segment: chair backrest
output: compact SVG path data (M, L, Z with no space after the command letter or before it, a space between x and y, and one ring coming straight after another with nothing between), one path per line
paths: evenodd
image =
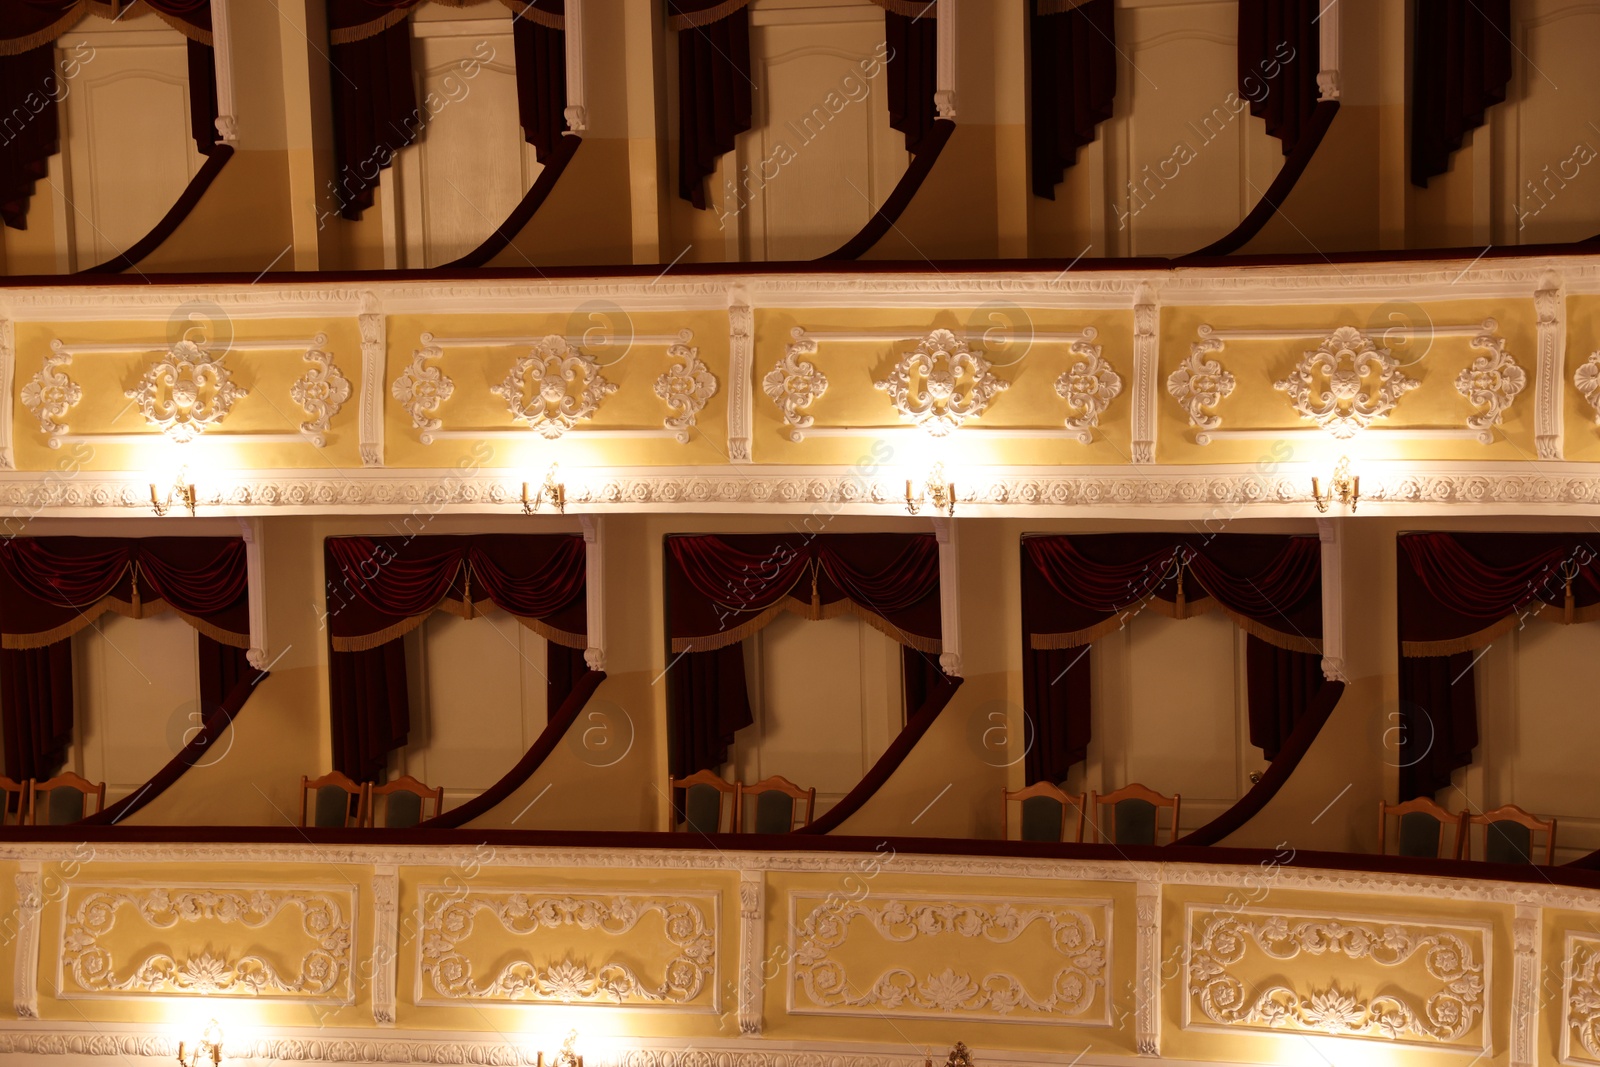
M36 825L65 825L78 822L89 815L98 813L104 806L105 784L92 782L72 772L63 772L48 780L31 782L29 809L29 821Z
M681 830L706 834L736 831L738 823L737 808L738 784L724 779L711 770L701 770L682 778L669 778L669 788L674 791L684 789L683 809L684 820ZM680 829L674 812L673 829Z
M1520 864L1542 863L1547 866L1553 864L1556 818L1542 819L1513 804L1507 804L1493 810L1475 814L1463 811L1464 825L1484 826L1484 859L1489 862ZM1545 833L1542 862L1534 841L1534 834ZM1468 833L1463 846L1463 858L1471 858L1471 837Z
M32 781L18 782L0 775L0 825L22 825L28 820Z
M1050 782L1040 781L1019 790L1003 790L1002 837L1008 840L1011 803L1020 803L1020 839L1026 841L1063 842L1068 840L1069 827L1073 827L1071 840L1080 843L1083 839L1086 798L1084 794L1069 794Z
M340 772L332 771L315 778L301 777L300 825L328 828L361 827L366 821L370 784L356 782ZM312 821L307 822L307 792L315 794L311 811Z
M814 815L815 788L802 788L780 775L774 775L749 785L737 782L736 807L736 829L742 832L781 834L810 824ZM753 830L744 825L746 814L744 800L750 796L756 797Z
M1427 797L1419 797L1399 804L1392 805L1380 800L1380 853L1389 854L1389 827L1391 818L1395 819L1397 832L1394 836L1395 855L1413 858L1460 858L1465 838L1465 812L1451 813ZM1447 827L1453 831L1446 835Z
M1131 783L1107 794L1091 792L1090 801L1096 839L1117 844L1150 845L1161 843L1159 825L1161 808L1170 809L1170 823L1166 843L1170 844L1177 839L1181 794L1163 795L1139 783ZM1109 822L1103 808L1111 807ZM1109 825L1110 837L1105 832Z
M408 828L416 826L425 818L433 818L442 812L443 787L431 787L409 775L404 775L389 782L369 787L365 826L376 825L379 803L383 801L382 825L386 828ZM425 812L426 801L432 801L432 813Z

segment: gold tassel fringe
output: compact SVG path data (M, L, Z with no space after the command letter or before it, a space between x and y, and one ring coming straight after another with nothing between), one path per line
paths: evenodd
M676 31L701 27L722 20L747 6L752 0L724 0L726 1L700 12L670 15L667 21L668 29Z

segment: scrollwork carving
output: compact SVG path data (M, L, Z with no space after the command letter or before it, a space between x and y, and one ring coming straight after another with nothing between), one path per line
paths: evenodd
M689 331L685 330L679 342L668 347L667 356L677 361L655 380L654 391L673 413L664 420L664 427L674 431L677 442L686 444L689 439L689 428L695 425L697 417L717 390L717 380L699 357L698 348L688 345Z
M557 439L581 421L591 420L603 399L619 388L601 375L599 365L590 355L569 346L561 335L549 335L537 343L530 352L516 359L504 380L489 390L504 400L512 416L548 439Z
M1098 426L1100 417L1111 401L1122 392L1122 379L1101 355L1101 346L1087 341L1073 342L1070 353L1079 358L1055 380L1056 394L1067 402L1072 411L1065 420L1066 427L1077 432L1078 441L1087 445L1092 439L1092 430Z
M762 379L763 390L780 409L790 440L797 443L803 440L803 431L814 425L814 416L800 409L806 409L825 394L828 388L828 380L810 360L801 359L801 355L815 355L817 348L815 340L807 336L802 328L797 327L791 332L792 340L785 348L784 358Z
M428 344L431 335L423 334L424 347L414 350L412 361L392 384L391 393L411 418L414 427L422 431L419 438L423 444L430 444L433 439L432 432L441 428L442 422L437 416L441 405L453 395L455 384L439 367L428 365L428 360L441 358L442 352L438 347Z
M45 434L50 447L59 448L60 438L70 431L65 421L71 409L82 399L82 388L61 369L71 365L72 357L60 340L52 340L50 353L45 356L42 369L21 389L21 401L38 421L41 433Z
M324 446L331 418L338 414L351 395L351 383L334 363L331 355L317 347L305 352L304 359L309 365L304 373L290 386L291 399L305 410L309 418L300 424L300 430L318 447ZM312 343L319 346L326 343L326 335L318 335Z
M221 423L237 400L249 395L249 391L234 382L221 353L214 354L199 344L186 339L174 342L165 356L149 366L136 387L125 392L126 397L134 401L148 423L179 443L191 441L213 426Z
M1217 338L1207 338L1201 341L1192 343L1189 357L1167 379L1167 391L1183 407L1191 426L1201 431L1216 430L1223 421L1214 411L1215 407L1232 394L1236 385L1234 376L1225 370L1217 359L1211 357L1223 348L1223 341Z
M913 422L935 437L946 436L969 419L981 418L996 394L1009 388L1009 383L995 376L988 360L949 330L936 329L923 338L915 348L903 353L890 370L887 378L873 382L876 388L888 394L891 402L902 418Z
M1466 421L1468 428L1479 431L1481 441L1488 443L1492 428L1501 424L1505 413L1526 385L1526 374L1506 350L1504 340L1489 334L1481 334L1471 339L1473 349L1486 349L1488 354L1477 356L1469 366L1461 371L1455 382L1456 390L1470 402L1482 409L1479 413L1469 416Z
M1289 376L1274 383L1274 388L1287 393L1295 410L1304 418L1312 421L1339 439L1350 439L1374 421L1388 417L1402 395L1421 384L1403 373L1387 348L1378 348L1362 331L1349 326L1336 328L1317 349L1306 351Z

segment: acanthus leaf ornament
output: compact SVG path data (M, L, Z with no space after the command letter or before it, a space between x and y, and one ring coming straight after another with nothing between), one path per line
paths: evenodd
M316 447L324 446L331 418L337 415L352 393L351 383L334 363L331 355L320 348L312 348L303 355L309 367L290 387L290 396L310 417L300 424L300 432L308 437ZM326 344L326 336L319 334L313 341L314 345Z
M891 402L902 418L914 422L933 437L944 437L970 419L980 418L996 394L1009 388L1010 383L994 376L990 362L980 353L974 352L950 330L936 329L899 357L886 378L874 382L875 387L887 393Z
M1086 340L1074 342L1069 350L1073 356L1081 357L1055 380L1056 394L1067 402L1074 412L1065 419L1064 426L1077 432L1078 441L1085 444L1091 443L1093 430L1112 399L1122 392L1122 379L1101 355L1101 346Z
M1287 393L1295 410L1339 439L1350 439L1374 421L1388 416L1402 395L1422 384L1399 370L1399 363L1386 348L1377 348L1370 338L1354 327L1338 327L1314 350L1305 351L1289 376L1274 383L1274 388Z
M125 391L125 396L134 401L149 424L159 429L173 440L182 443L191 441L225 418L235 401L249 395L249 390L237 385L223 362L224 353L212 353L200 344L184 339L172 344L165 356L147 367L136 388Z
M1203 432L1196 437L1199 444L1207 444L1205 432L1221 427L1222 419L1212 410L1234 392L1236 383L1233 375L1224 369L1216 358L1207 358L1223 349L1224 341L1213 337L1191 344L1190 356L1167 378L1167 391L1186 411L1190 425Z
M667 349L669 359L679 360L656 379L654 385L655 393L673 413L664 419L664 427L675 431L676 441L687 444L689 437L689 428L696 425L697 416L716 392L717 380L699 357L698 348L689 345L690 331L684 330L680 336L680 340Z
M796 326L791 333L792 340L785 348L784 357L762 379L763 390L780 409L784 422L789 428L788 437L796 444L804 439L804 430L814 425L814 417L803 411L825 394L829 385L828 380L811 361L799 357L814 356L817 350L816 341L806 335L802 328Z
M578 349L570 347L561 335L548 335L535 344L531 351L517 358L503 381L489 390L504 400L512 416L548 439L557 439L578 423L592 418L605 397L616 391L617 386L604 378L595 359Z
M71 408L81 400L82 388L69 377L63 368L71 365L72 357L60 340L52 340L50 353L45 356L42 369L21 389L21 400L38 421L41 432L47 435L49 447L57 449L60 445L60 437L70 430L65 420Z
M1595 423L1600 426L1600 350L1597 350L1582 364L1577 367L1574 373L1574 384L1580 394L1595 412Z
M1506 350L1504 340L1486 332L1473 338L1470 345L1475 349L1486 349L1488 354L1477 356L1469 366L1461 371L1455 382L1456 390L1470 402L1480 407L1481 411L1467 418L1467 428L1479 431L1481 443L1489 443L1491 428L1501 424L1505 413L1526 385L1526 373Z
M420 439L423 444L430 444L433 439L431 431L440 429L443 422L437 417L440 405L453 395L454 383L439 367L428 365L427 360L440 358L442 350L430 344L431 335L425 333L422 337L424 347L414 351L412 360L391 385L391 393L411 418L414 427L422 431Z

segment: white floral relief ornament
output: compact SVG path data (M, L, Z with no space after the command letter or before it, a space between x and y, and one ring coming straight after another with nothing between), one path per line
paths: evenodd
M1315 422L1337 439L1350 439L1376 420L1388 417L1402 395L1420 386L1420 382L1401 372L1397 361L1386 348L1377 348L1370 338L1354 327L1344 326L1331 333L1317 349L1305 351L1289 376L1274 383L1274 388L1287 393L1294 408L1304 418Z
M430 444L433 439L432 432L441 428L443 422L437 417L440 405L453 395L454 383L439 367L428 365L427 361L442 356L441 349L430 344L431 335L423 334L424 347L414 351L412 360L392 384L391 393L411 418L414 427L422 431L419 438L423 444Z
M214 354L200 344L184 339L174 343L164 356L149 366L135 388L125 391L125 396L134 401L149 424L179 443L192 441L208 429L222 422L237 399L249 396L249 390L237 385L223 362L224 353Z
M1595 423L1600 426L1600 350L1597 350L1582 364L1577 367L1574 373L1574 384L1581 395L1595 413Z
M1212 410L1233 393L1236 384L1234 376L1223 368L1217 359L1208 357L1222 349L1224 342L1217 338L1210 338L1191 344L1190 356L1167 378L1168 393L1183 407L1191 426L1203 432L1196 437L1199 443L1206 444L1205 432L1219 428L1223 419Z
M1080 443L1089 444L1092 439L1092 430L1099 425L1099 420L1111 401L1122 392L1122 379L1101 355L1101 346L1078 340L1070 348L1072 355L1081 357L1055 380L1056 394L1068 403L1073 412L1065 420L1065 427L1075 431Z
M671 365L654 383L654 391L673 413L664 420L664 427L675 431L675 438L680 443L688 443L689 428L696 425L697 417L717 390L717 382L698 354L698 348L687 344L690 335L685 330L682 339L667 350L668 357L679 361Z
M505 379L489 391L504 399L511 415L548 439L557 439L579 422L591 419L604 398L619 388L601 375L598 363L588 355L570 346L561 335L549 335L536 343L531 351L515 360Z
M1489 334L1480 334L1472 339L1471 344L1474 349L1488 349L1487 354L1476 357L1471 364L1460 372L1455 383L1457 391L1470 402L1483 409L1466 420L1468 428L1478 431L1482 442L1489 444L1491 428L1501 424L1505 413L1526 385L1526 373L1506 350L1504 340Z
M46 434L50 448L59 448L61 436L70 430L65 420L71 408L81 400L83 390L61 368L71 365L72 355L59 340L52 340L50 353L44 359L43 368L21 389L21 400L38 421L41 433Z
M903 353L891 368L887 377L874 383L876 388L887 393L891 402L902 418L914 422L934 437L944 437L968 420L981 417L996 394L1009 388L1010 383L996 377L988 360L980 353L974 352L951 331L937 328L920 341L916 348Z
M795 327L791 332L792 341L785 348L784 356L762 379L763 392L779 407L791 441L797 443L804 439L803 431L814 425L814 417L800 409L806 409L826 393L829 383L825 375L809 360L799 358L804 355L815 355L817 348L815 340L807 336L802 327Z
M305 411L310 418L300 424L300 432L308 437L315 446L320 447L324 445L332 416L336 416L351 396L352 388L349 381L334 363L331 355L318 347L305 352L304 359L309 365L301 377L290 385L290 398ZM318 346L326 342L325 335L320 335L312 342Z

